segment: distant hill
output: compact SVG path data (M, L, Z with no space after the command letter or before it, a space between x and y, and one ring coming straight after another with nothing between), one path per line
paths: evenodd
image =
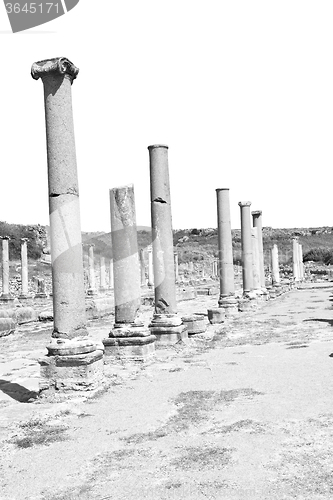
M280 263L287 263L291 261L292 251L292 237L298 236L303 248L303 255L312 250L320 249L333 251L333 228L325 226L313 228L281 228L263 227L263 234L264 250L267 258L272 245L277 243L279 250L279 257ZM177 249L179 256L179 262L210 260L218 256L218 241L216 228L192 229L174 230L173 235L174 245ZM27 226L0 222L0 236L10 236L10 260L20 259L20 238L25 237L29 239L28 246L28 258L33 259L39 259L43 253L48 253L47 226L35 225ZM112 258L111 233L99 232L82 232L82 239L84 245L90 242L94 244L94 253L108 258ZM138 244L139 249L144 248L151 244L151 230L145 226L137 226ZM241 230L232 230L234 261L239 262L241 258Z

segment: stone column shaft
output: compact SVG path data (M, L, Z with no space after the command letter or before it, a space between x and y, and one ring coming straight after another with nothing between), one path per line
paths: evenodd
M154 285L154 281L153 262L153 254L151 250L149 250L148 253L148 286L153 287Z
M177 283L179 280L179 263L178 254L176 251L174 254L174 261L175 275L175 279Z
M28 266L27 245L27 238L22 238L21 241L21 293L20 298L24 298L28 297Z
M252 211L253 225L253 227L257 228L258 236L259 263L260 282L261 288L265 288L265 280L264 257L263 240L262 225L262 211L258 210L259 211Z
M260 270L259 244L258 237L258 229L259 228L256 227L252 228L252 252L253 274L253 287L256 291L261 289Z
M271 253L272 271L272 284L275 285L280 283L279 266L278 251L278 247L275 243L271 249Z
M301 281L303 281L304 277L304 272L303 255L302 246L299 242L298 246L298 250L299 268L299 276Z
M146 275L145 271L146 269L144 253L144 249L140 249L140 262L141 280L141 286L145 286L146 284Z
M242 265L243 287L243 292L246 293L253 289L253 266L252 255L251 216L250 207L252 202L239 202L241 217L241 234L242 256Z
M11 299L11 296L9 290L9 238L8 236L4 236L3 238L2 236L2 292L1 299L6 301Z
M296 237L292 239L293 245L293 276L295 281L299 281L300 278L299 273L299 257L298 242L298 238Z
M105 264L105 258L104 256L100 256L100 289L101 291L105 291L106 289L106 283Z
M109 288L112 289L114 288L114 280L113 263L113 259L110 259L109 266Z
M220 284L220 299L223 299L224 297L233 296L235 291L234 280L233 258L231 224L230 212L229 189L225 188L216 190L217 202L218 241L219 274Z

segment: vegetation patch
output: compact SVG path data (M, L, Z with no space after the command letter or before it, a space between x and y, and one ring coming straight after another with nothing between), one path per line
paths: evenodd
M67 440L69 438L65 434L67 427L64 425L57 424L57 425L46 424L41 422L32 423L23 427L25 436L21 437L16 437L12 442L19 448L29 448L35 446L42 446L49 445L55 442Z
M232 432L237 432L243 430L247 431L251 433L257 434L266 432L266 427L264 424L254 421L250 419L240 420L228 425L224 425L220 426L216 425L211 429L202 434L228 434Z
M185 447L182 455L171 463L171 465L184 471L189 470L217 469L223 468L230 463L233 449L232 448L212 447L206 446L208 447Z

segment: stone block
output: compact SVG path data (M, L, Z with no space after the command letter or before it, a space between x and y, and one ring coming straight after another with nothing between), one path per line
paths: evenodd
M155 343L156 337L153 335L149 335L144 337L129 337L125 338L121 337L115 338L108 338L103 340L105 351L105 362L108 363L112 358L117 359L137 361L144 361L154 356L155 352Z
M213 309L209 309L208 312L208 319L211 324L219 324L224 322L226 317L225 312L223 308L217 308Z
M189 336L205 332L207 328L205 316L204 315L194 314L195 315L191 315L182 317L182 320L187 330Z

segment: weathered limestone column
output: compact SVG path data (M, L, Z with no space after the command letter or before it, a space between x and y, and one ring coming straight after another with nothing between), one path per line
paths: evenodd
M89 287L87 291L87 295L91 296L97 294L96 285L95 275L94 264L94 244L88 244L88 269L89 283Z
M154 285L154 280L153 261L153 254L151 249L149 249L148 252L148 285L149 287L153 287Z
M26 238L21 238L21 293L19 297L20 300L29 299L28 282L28 262L27 247L27 243L28 239Z
M37 281L37 289L34 299L47 299L47 295L45 291L45 282L44 278L38 278Z
M174 261L175 275L175 279L176 283L179 282L179 262L178 253L176 252L174 252Z
M100 256L100 291L103 292L106 290L106 282L105 265L105 258L104 256Z
M144 359L154 354L155 349L154 344L155 338L138 318L141 301L140 269L137 238L136 213L135 208L134 187L132 184L110 190L111 233L113 254L114 284L115 324L107 339L103 340L106 356L114 356L123 358Z
M113 259L110 259L109 266L109 289L113 289L114 287L114 280L113 263Z
M193 274L194 268L193 261L190 261L189 264L189 273L192 274Z
M259 247L258 234L258 228L253 226L251 236L252 234L252 252L253 274L253 289L258 291L261 290L260 267Z
M253 227L257 228L258 238L259 260L260 285L262 289L265 289L265 280L264 257L263 240L262 227L262 211L258 210L259 211L253 211L251 212L253 221Z
M298 241L298 237L294 237L292 240L293 248L293 275L294 281L298 281L300 280L299 271L299 258Z
M272 248L271 249L271 253L272 273L272 284L277 286L280 282L279 267L278 248L277 244L274 244Z
M5 303L12 302L14 299L10 293L9 288L9 240L10 240L9 236L1 236L2 242L2 293L0 297L0 301Z
M298 245L298 250L299 254L298 259L299 257L299 276L301 281L305 280L304 279L304 272L303 255L302 246L299 242Z
M228 316L238 312L238 302L234 296L235 292L233 260L232 239L230 209L229 188L216 189L217 205L218 248L218 250L220 293L218 302L219 308L223 308L224 314ZM221 314L221 310L214 313L214 309L210 314L214 323L224 320L224 318Z
M243 287L243 293L246 294L253 289L253 264L252 253L251 218L251 214L250 210L251 202L248 201L244 202L239 202L241 218L241 235L242 257L242 265Z
M144 248L140 249L140 262L141 280L141 286L146 286L146 275L145 270L146 268L144 254Z
M40 385L41 390L64 390L93 389L100 384L103 367L103 350L97 349L96 342L87 337L83 264L78 183L72 109L71 86L78 73L78 69L67 58L56 58L37 62L32 65L31 74L34 79L42 79L44 91L48 168L49 203L51 247L54 325L51 344L47 347L49 355L40 360L42 381Z
M183 324L181 319L177 314L176 289L174 267L174 256L170 192L168 160L168 147L163 145L153 145L148 147L150 162L150 186L153 253L154 281L155 303L155 313L150 326L152 334L155 334L159 342L176 342L181 338L185 339L188 338L186 328Z

